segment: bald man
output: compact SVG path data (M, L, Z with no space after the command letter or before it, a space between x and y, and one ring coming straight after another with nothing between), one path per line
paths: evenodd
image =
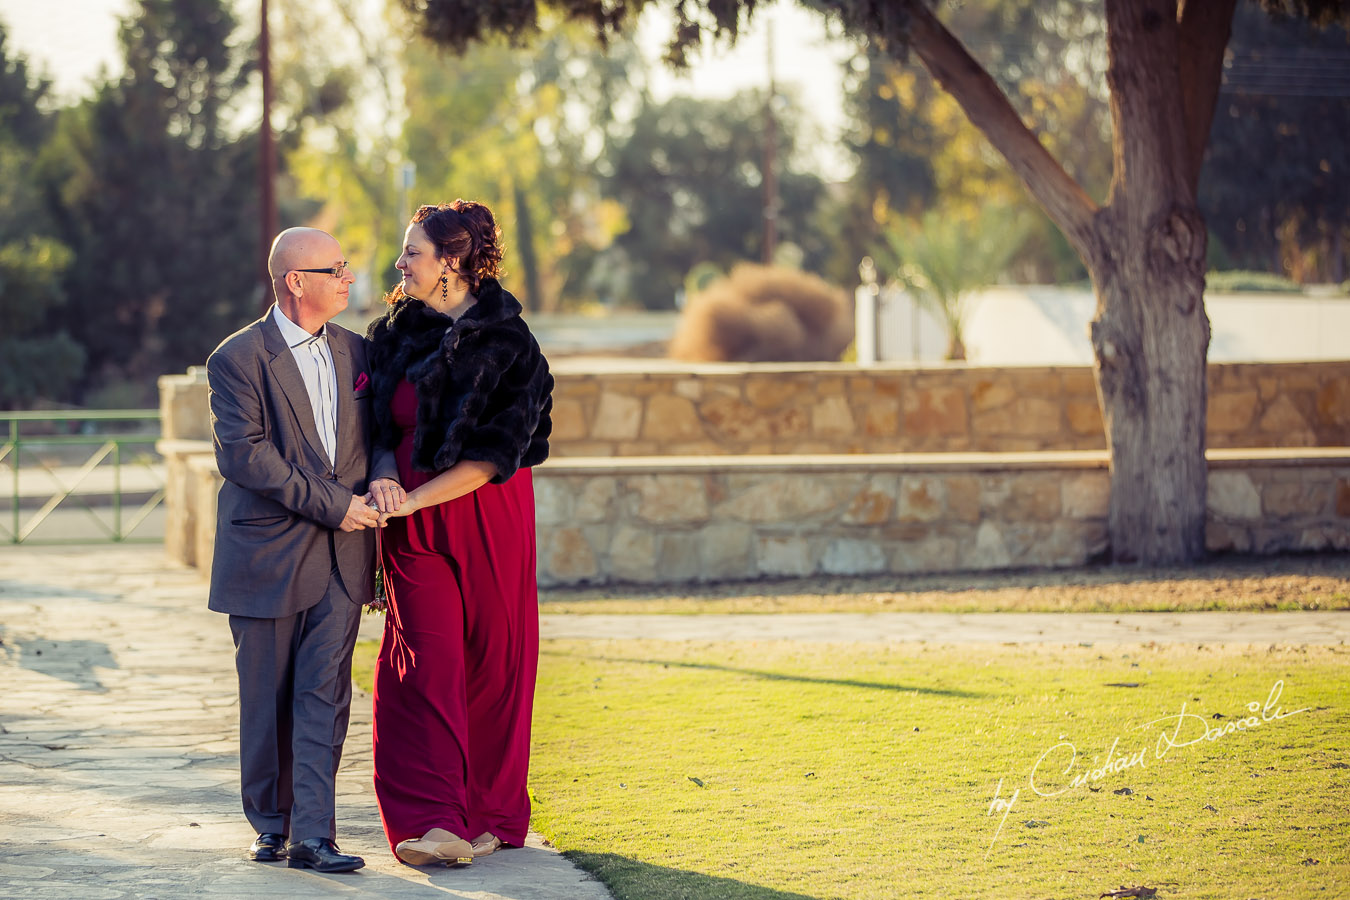
M220 490L209 608L229 615L239 683L241 789L245 816L259 835L247 852L251 858L333 873L362 867L362 858L341 853L336 844L335 780L348 724L351 657L363 604L372 599L375 513L363 501L370 473L369 376L362 338L328 321L345 307L353 279L336 238L316 229L292 228L276 237L268 261L276 302L262 318L224 340L206 360L215 455L224 482Z

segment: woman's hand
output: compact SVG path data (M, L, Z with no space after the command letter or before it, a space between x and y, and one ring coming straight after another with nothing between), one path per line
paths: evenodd
M409 516L423 506L413 494L406 494L402 502L392 509L381 511L379 515L378 526L382 528L386 526L390 518Z
M380 513L391 513L396 511L406 502L407 496L405 491L397 481L389 478L379 478L370 483L366 502Z

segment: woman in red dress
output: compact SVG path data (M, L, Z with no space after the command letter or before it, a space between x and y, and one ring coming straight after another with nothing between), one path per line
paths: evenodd
M413 217L397 267L404 277L386 298L391 308L368 329L378 452L395 454L401 485L381 481L372 487L372 501L382 511L384 562L392 587L374 681L374 784L385 832L396 855L406 863L463 865L502 846L522 846L528 829L530 807L526 784L538 644L534 501L530 468L546 459L553 381L537 343L520 317L521 304L497 282L502 255L496 222L483 204L458 200L453 204L421 207Z

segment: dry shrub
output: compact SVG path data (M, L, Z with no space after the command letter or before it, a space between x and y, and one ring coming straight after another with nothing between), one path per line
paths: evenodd
M714 281L705 290L690 296L670 344L669 357L691 361L837 361L852 338L851 311L845 293L814 275L794 269L741 263L733 268L729 276Z

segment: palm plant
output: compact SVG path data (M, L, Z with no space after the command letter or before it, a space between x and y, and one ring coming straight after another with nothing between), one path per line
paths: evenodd
M890 262L896 279L905 285L918 302L942 322L948 334L947 360L966 359L964 332L970 310L969 299L971 291L994 283L1005 270L1025 240L1027 228L1020 215L1006 207L985 205L973 215L960 215L951 210L935 208L925 213L918 222L897 220L889 224L883 233L887 243L882 259Z

